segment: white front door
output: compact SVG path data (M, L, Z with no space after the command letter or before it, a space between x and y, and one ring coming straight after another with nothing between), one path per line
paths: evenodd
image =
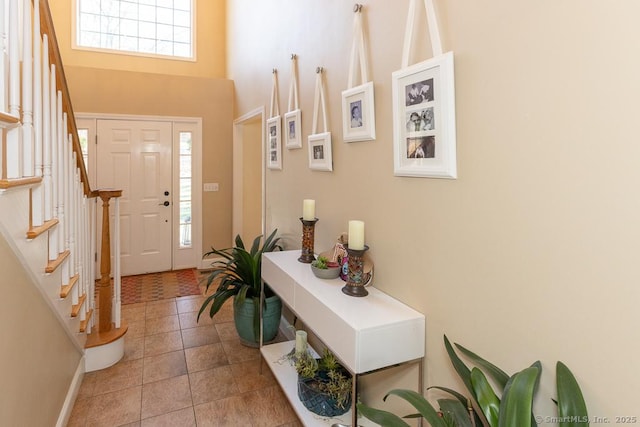
M172 266L172 127L171 122L119 120L97 120L97 189L111 188L124 190L120 201L121 275L129 275L171 270Z

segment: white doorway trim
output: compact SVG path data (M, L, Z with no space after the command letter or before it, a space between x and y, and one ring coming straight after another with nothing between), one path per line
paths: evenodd
M265 108L262 106L248 112L233 121L233 172L232 233L231 238L233 243L236 235L242 235L243 221L243 148L244 143L243 132L243 126L249 122L260 120L261 128L261 136L260 140L261 150L261 183L261 232L264 233L266 219L265 215L266 209L266 201L265 197L266 191L265 150L264 138L265 120Z
M196 117L166 116L155 116L116 114L92 113L81 112L75 114L76 120L85 122L101 120L163 121L172 123L173 130L194 130L192 145L192 206L193 210L192 227L192 239L193 257L189 267L202 268L202 256L203 252L202 241L202 118ZM94 178L92 182L95 186L95 157L96 153L95 144L95 123L89 131L89 161L90 165L89 175ZM173 240L172 247L172 269L179 269L187 267L184 255L178 255L179 251L184 253L184 249L179 249L179 242ZM176 165L179 160L179 143L174 136L172 147L172 164ZM173 182L173 206L179 206L179 195L175 190L178 183L179 177L174 173ZM173 226L178 228L179 215L173 214Z

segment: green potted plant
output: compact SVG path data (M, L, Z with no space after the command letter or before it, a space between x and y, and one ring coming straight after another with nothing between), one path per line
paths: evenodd
M454 368L467 388L470 398L448 388L435 386L430 388L442 390L452 395L454 399L438 399L439 410L435 409L420 393L411 390L395 389L385 395L384 400L393 395L402 398L411 404L419 413L405 416L405 418L424 417L432 427L508 427L512 426L525 427L538 426L532 413L532 407L542 368L539 361L510 376L496 366L458 344L454 346L476 365L469 370L445 335L445 346ZM589 419L585 402L578 383L568 367L561 362L557 362L556 369L557 406L559 427L585 427L589 425ZM410 426L402 418L390 412L376 409L358 402L358 410L362 415L384 427L406 427ZM497 393L488 381L487 376L491 378L497 387Z
M261 246L262 235L255 238L250 249L246 249L242 238L238 235L235 239L235 246L220 250L213 248L203 256L206 257L213 255L222 258L212 262L212 270L207 279L206 287L207 291L214 282L217 286L216 291L205 299L198 313L198 321L202 313L209 307L208 315L212 318L218 313L228 298L234 297L234 318L236 329L243 344L254 347L258 346L260 325L260 296L263 284L261 277L262 254L283 249L278 243L280 238L276 237L277 228L266 238ZM280 298L266 284L264 285L265 303L263 309L263 342L268 342L273 340L277 334L280 320L282 305Z
M351 405L352 377L329 350L325 348L323 356L318 359L314 358L308 351L293 354L292 358L298 375L298 396L305 407L315 414L326 417L332 417L341 415L348 411Z

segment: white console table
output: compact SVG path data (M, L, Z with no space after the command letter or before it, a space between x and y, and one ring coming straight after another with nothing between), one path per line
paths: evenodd
M362 297L351 297L340 291L345 283L340 279L326 280L315 278L308 264L299 262L300 250L263 253L262 278L281 299L336 356L354 377L354 387L353 406L349 414L343 415L352 425L356 426L357 379L359 375L409 362L419 362L420 369L419 388L422 389L422 369L425 347L425 316L372 286L367 287L369 295ZM261 352L305 426L321 426L330 425L338 421L323 419L308 411L299 400L297 394L297 374L291 365L276 362L294 347L295 343L291 342L262 346Z

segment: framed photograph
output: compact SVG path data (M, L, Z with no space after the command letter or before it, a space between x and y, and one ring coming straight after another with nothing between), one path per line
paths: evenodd
M343 139L347 142L375 140L375 118L374 89L373 82L369 82L342 92Z
M281 123L280 116L275 116L275 117L268 119L266 124L267 138L266 145L267 143L267 167L270 169L274 169L281 170L282 168L281 132Z
M394 176L406 176L444 178L457 178L456 153L456 131L453 52L449 52L442 55L397 71L392 74L394 137Z
M309 168L314 170L327 171L332 171L331 132L325 132L323 133L310 135L308 136L309 156Z
M285 135L286 147L289 149L302 148L301 123L301 111L298 109L285 113L284 118Z

